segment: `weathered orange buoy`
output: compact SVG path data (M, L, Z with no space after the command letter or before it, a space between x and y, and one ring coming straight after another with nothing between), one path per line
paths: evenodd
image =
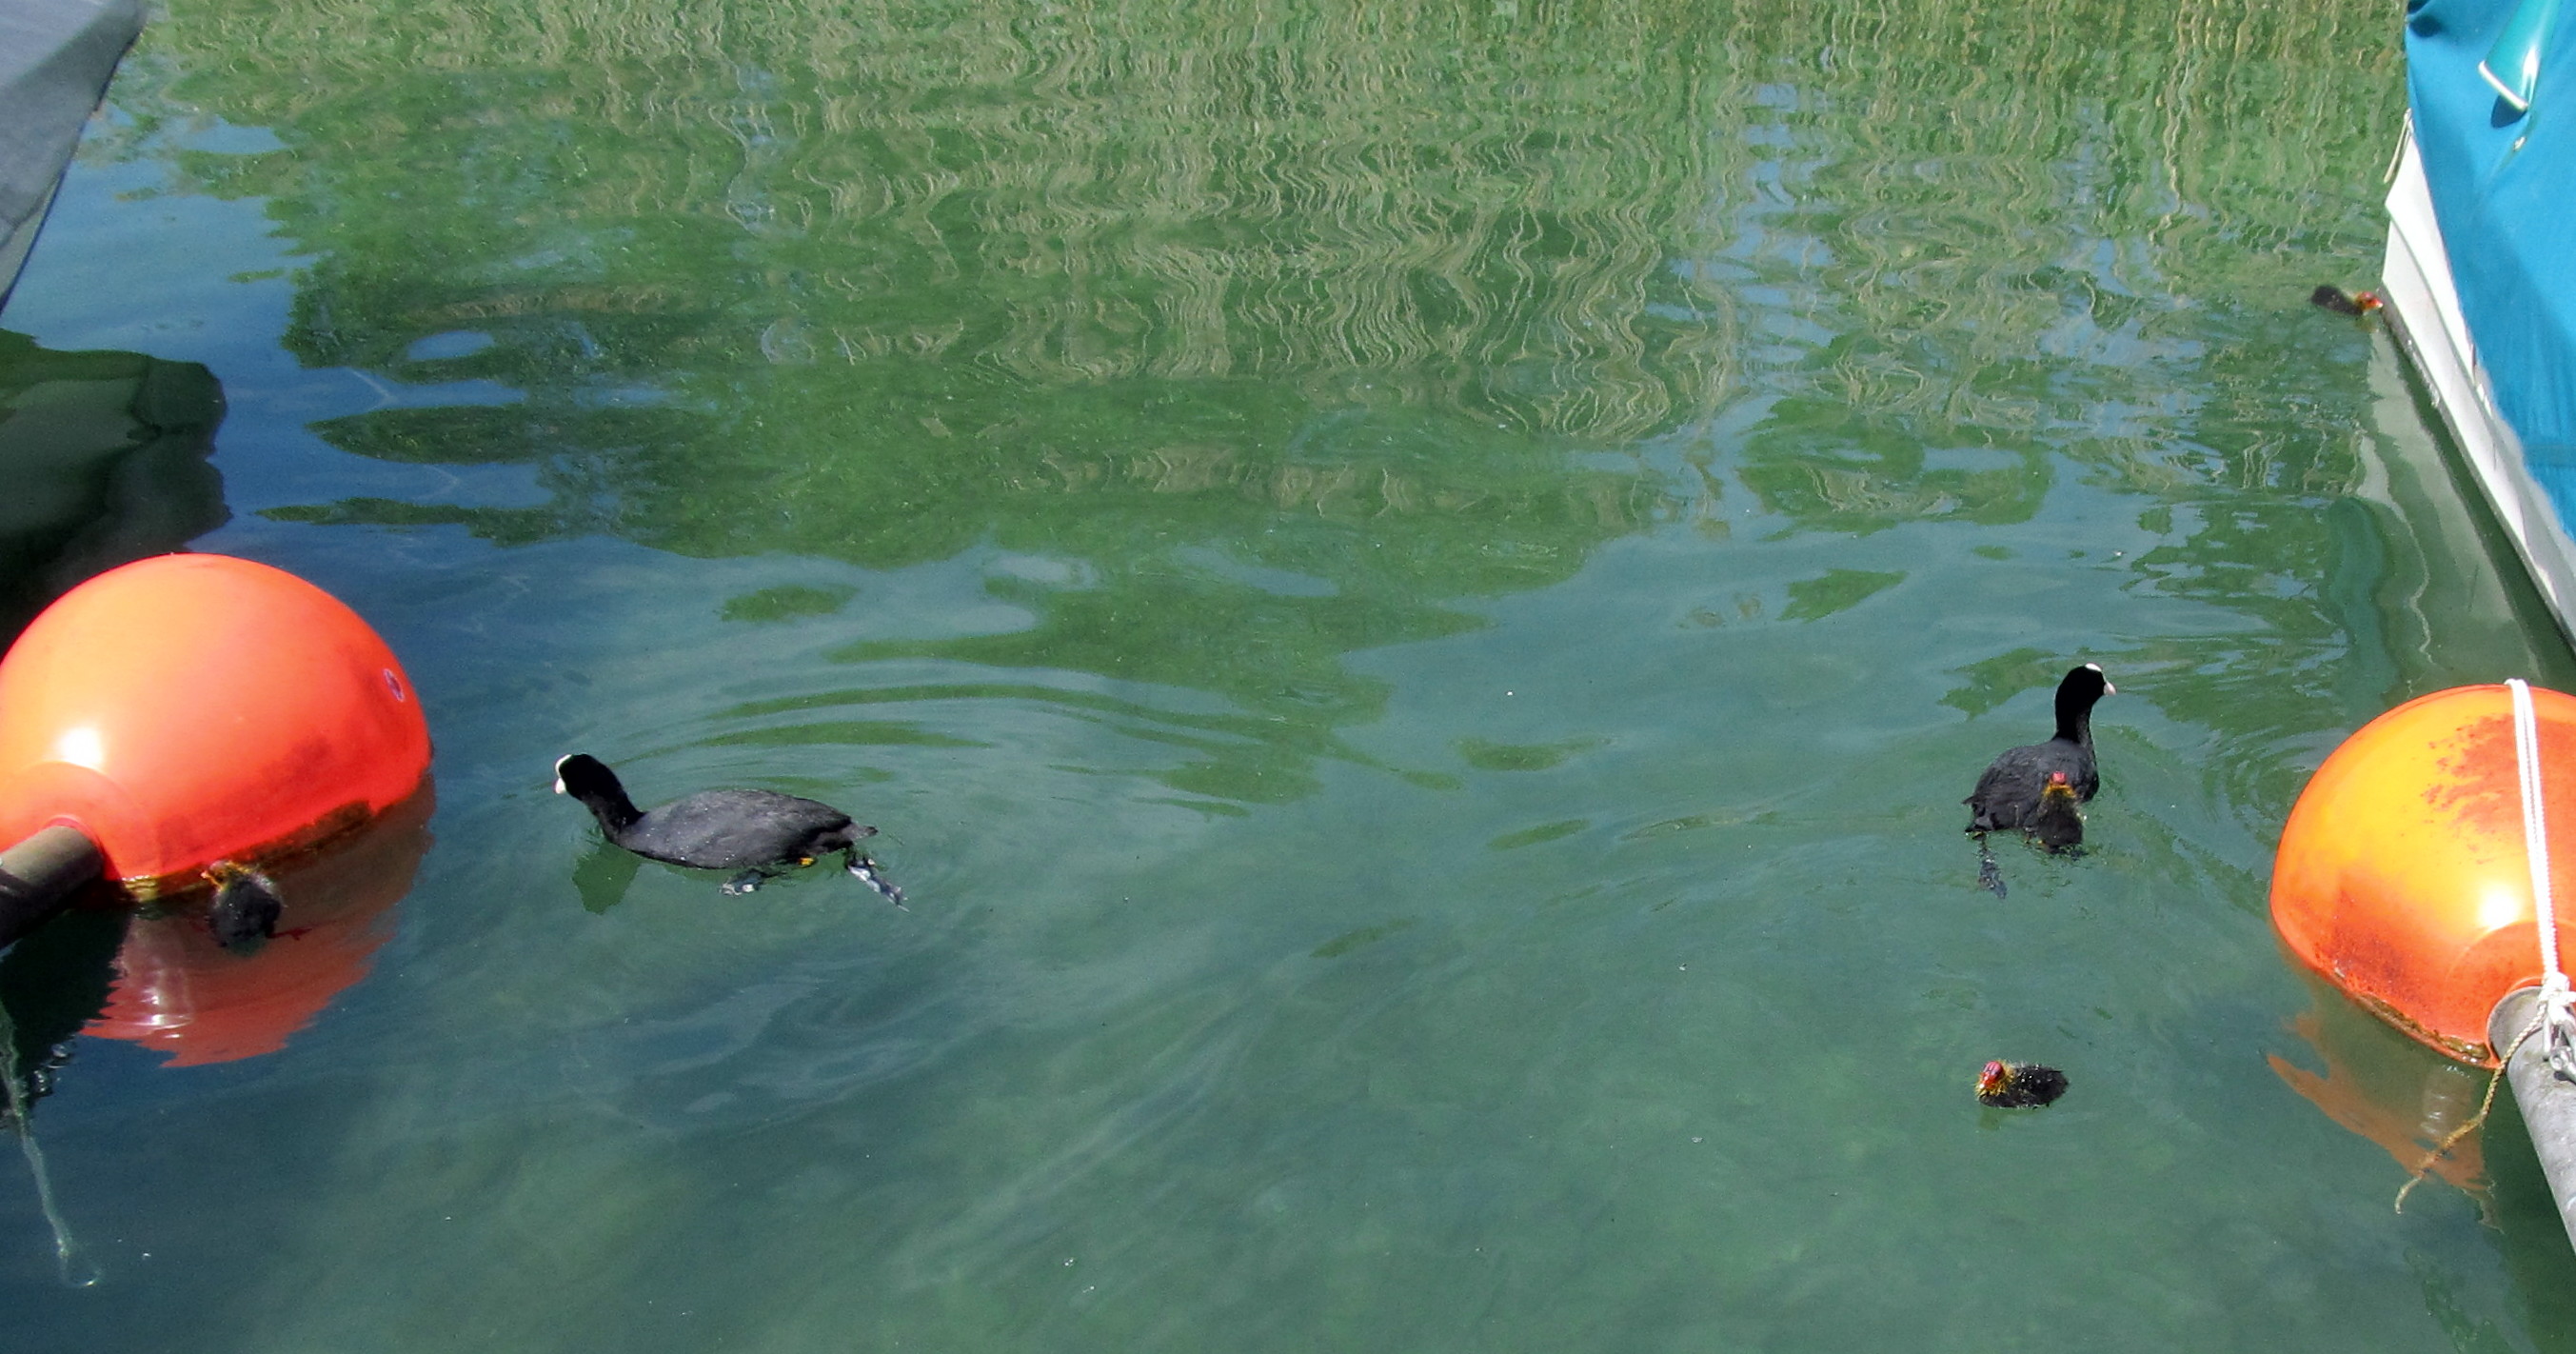
M2457 1059L2492 1066L2487 1017L2506 994L2539 981L2541 966L2509 690L2495 685L2455 688L2416 699L2374 719L2329 756L2300 795L2282 832L2270 894L2274 924L2292 951L2350 995L2414 1037ZM2576 697L2534 688L2554 896L2562 952L2576 951Z
M76 826L99 846L109 876L139 899L198 885L203 867L218 859L257 860L309 847L352 830L412 795L427 771L430 753L426 723L407 676L387 646L357 614L320 589L278 569L231 557L189 554L146 559L99 575L59 599L30 625L0 663L0 843L13 842L56 822Z

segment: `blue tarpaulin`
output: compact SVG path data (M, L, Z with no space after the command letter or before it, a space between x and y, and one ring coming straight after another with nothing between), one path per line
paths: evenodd
M2532 472L2557 502L2562 519L2576 522L2576 2L2562 10L2558 0L2414 0L2408 19L2409 96L2415 134L2463 315L2489 378L2497 410L2519 435Z

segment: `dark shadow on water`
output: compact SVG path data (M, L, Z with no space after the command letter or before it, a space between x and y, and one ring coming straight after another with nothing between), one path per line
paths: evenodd
M115 957L122 946L133 914L102 884L83 901L61 913L0 955L0 1012L5 1012L12 1035L14 1062L30 1102L52 1092L52 1074L69 1055L74 1037L105 1009L113 982Z
M22 335L0 332L0 508L0 636L13 636L53 598L98 572L147 556L172 551L229 520L220 475L207 460L226 407L221 387L205 366L119 352L52 352Z

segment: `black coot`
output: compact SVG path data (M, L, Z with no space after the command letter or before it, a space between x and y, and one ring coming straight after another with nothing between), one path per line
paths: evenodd
M2063 801L2070 790L2074 804L2089 802L2100 786L2090 726L2091 710L2102 696L2116 692L2097 665L2088 663L2067 672L2057 689L2055 699L2056 733L2046 742L2012 748L1995 758L1965 801L1973 813L1969 833L1980 834L1995 830L2019 830L2063 837L2069 806Z
M877 832L875 827L857 824L846 814L819 801L758 789L721 789L697 793L642 813L637 810L613 771L591 755L573 754L557 761L555 791L574 797L592 811L609 842L649 859L694 868L739 871L723 888L729 895L749 892L770 876L808 865L824 854L844 852L846 870L901 907L902 890L881 877L856 842Z
M248 948L277 935L276 924L283 911L283 901L275 883L265 873L229 860L220 860L205 868L204 877L216 887L208 912L209 926L215 940L225 949Z

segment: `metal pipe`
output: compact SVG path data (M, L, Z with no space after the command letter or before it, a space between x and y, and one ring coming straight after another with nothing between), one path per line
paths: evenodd
M2576 1243L2576 1082L2559 1075L2548 1065L2545 1034L2535 1033L2515 1050L2504 1069L2571 1243ZM2488 1024L2489 1041L2499 1052L2511 1046L2532 1020L2539 998L2539 988L2527 987L2509 994L2492 1010Z
M61 825L45 828L0 853L0 949L4 949L61 910L80 887L99 876L105 861L95 844L76 828Z

